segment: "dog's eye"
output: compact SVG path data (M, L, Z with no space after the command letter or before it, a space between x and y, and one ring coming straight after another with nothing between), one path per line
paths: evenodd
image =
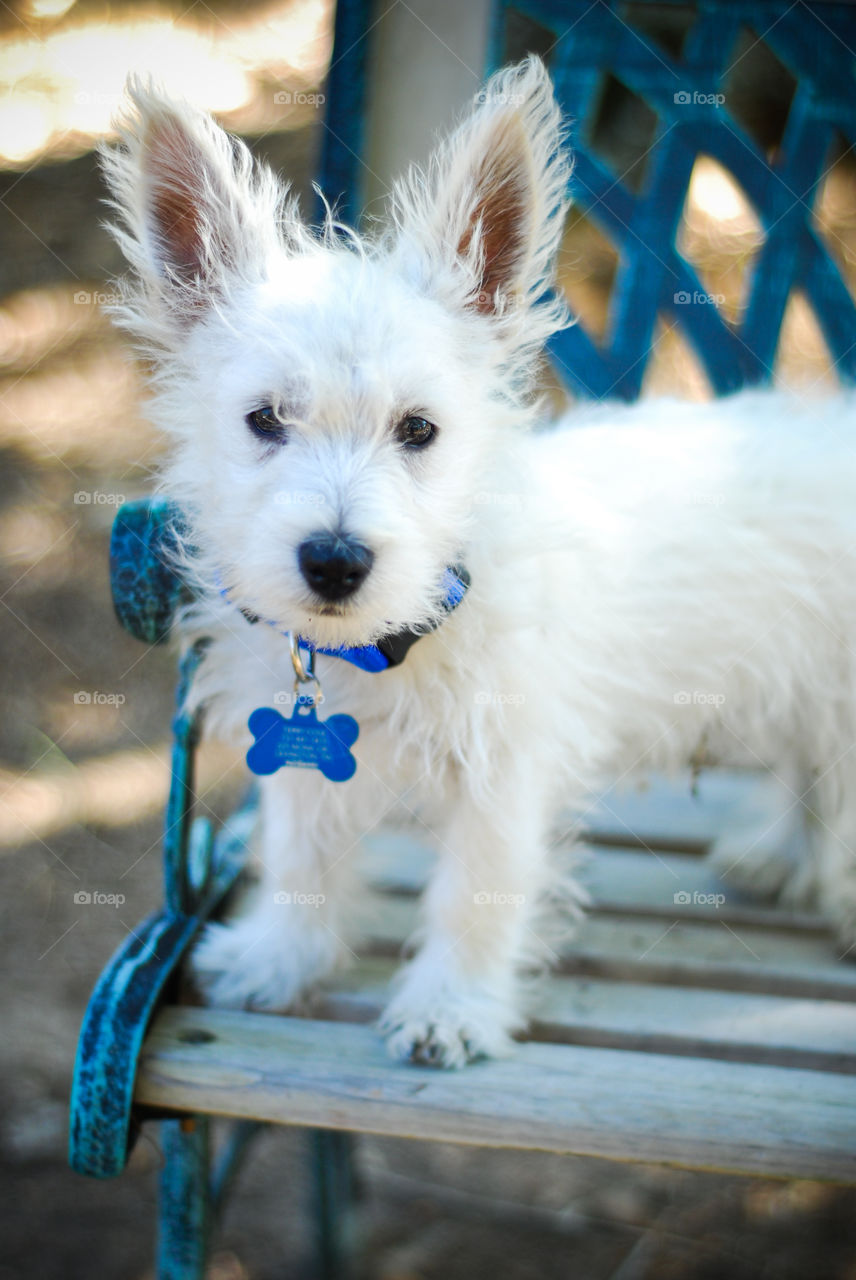
M246 423L257 436L268 440L273 439L284 440L286 435L286 428L277 416L272 406L267 405L255 410L246 415Z
M396 428L396 437L401 444L413 448L422 448L430 444L437 434L436 426L423 417L413 415L403 418Z

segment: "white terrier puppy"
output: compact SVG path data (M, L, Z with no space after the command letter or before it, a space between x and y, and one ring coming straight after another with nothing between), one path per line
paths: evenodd
M695 757L801 770L813 777L811 841L797 883L827 911L848 947L856 941L856 410L848 398L810 406L763 391L700 406L661 402L575 413L548 431L532 389L546 338L568 319L549 287L567 206L570 164L547 72L533 58L497 76L424 172L414 171L395 189L389 228L368 240L329 222L319 234L308 229L272 175L204 115L138 85L122 148L106 154L106 170L123 224L116 233L136 275L119 314L154 362L152 416L174 442L162 487L185 511L203 600L181 623L185 634L212 637L194 696L206 705L210 728L249 741L247 719L293 685L292 634L305 664L313 647L390 654L390 638L416 639L401 662L374 673L341 656L318 656L320 724L343 712L359 722L353 777L346 743L320 734L343 768L338 782L314 768L283 767L261 778L258 891L240 916L208 927L193 956L197 980L213 1004L284 1010L339 962L350 908L346 872L357 842L398 804L419 817L440 855L425 897L419 949L403 970L381 1026L395 1055L450 1066L503 1051L522 1022L522 975L539 953L538 907L555 883L547 852L555 814L633 768L676 769ZM787 890L788 866L756 853L735 874L770 891Z

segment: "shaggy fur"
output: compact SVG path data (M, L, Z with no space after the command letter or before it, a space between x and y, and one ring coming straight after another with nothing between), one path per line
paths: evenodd
M357 841L396 807L416 815L440 853L425 899L419 951L403 970L381 1026L393 1053L454 1067L479 1054L500 1054L523 1021L521 975L543 949L536 911L555 881L548 856L550 825L560 805L580 806L605 782L638 768L676 769L692 758L743 762L812 777L810 849L794 875L763 839L719 853L744 884L817 898L850 947L856 940L856 761L853 757L856 641L856 411L848 398L807 406L761 391L698 407L669 401L576 412L554 430L536 430L542 410L531 392L544 340L567 319L548 287L566 209L569 163L548 76L533 58L495 77L425 173L413 171L395 191L391 226L369 240L328 224L310 233L272 177L204 116L137 83L121 149L106 154L106 170L123 223L116 232L136 275L118 315L153 361L152 415L173 440L162 488L188 513L201 603L182 620L183 634L213 637L194 695L207 706L209 728L247 743L246 717L292 685L287 628L325 646L366 644L395 629L435 619L443 566L461 559L473 578L468 598L393 671L371 676L338 659L318 657L326 715L345 710L360 721L356 777L335 785L313 771L286 769L261 782L260 886L237 919L209 926L193 956L198 984L216 1004L283 1010L341 960L350 902L346 878ZM374 567L354 597L324 611L300 573L295 549L312 533L343 528L374 551ZM428 448L406 450L395 438L396 423L415 413L438 426ZM281 442L257 439L245 416L270 404L288 431ZM239 606L277 624L249 626Z

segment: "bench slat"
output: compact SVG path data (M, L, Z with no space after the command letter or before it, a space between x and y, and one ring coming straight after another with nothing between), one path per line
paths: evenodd
M709 922L681 920L677 914L670 920L605 914L590 914L555 947L560 972L615 980L776 994L808 999L817 998L856 1001L856 966L840 959L840 948L830 936L803 931L747 925L731 926L712 915ZM371 892L364 903L367 937L364 954L399 955L403 941L412 935L418 918L415 899Z
M366 1027L209 1009L165 1008L157 1018L142 1052L135 1094L138 1103L157 1108L498 1147L532 1149L763 1175L856 1181L856 1121L852 1080L834 1074L606 1049L531 1043L519 1046L510 1060L478 1063L457 1074L392 1063L374 1031Z
M722 883L704 860L688 854L609 847L583 847L577 874L591 896L591 910L662 916L672 919L715 919L731 923L768 925L824 932L822 916L807 912L795 912L758 902ZM408 833L388 831L374 835L366 841L361 859L370 882L378 889L396 893L413 894L422 890L434 860L433 851ZM722 895L726 901L711 905L711 895Z
M529 1038L551 1042L595 1045L636 1051L710 1057L856 1074L856 1012L852 1004L830 1000L812 1001L754 994L698 990L682 987L646 986L638 983L550 977L540 987ZM393 960L368 959L334 979L312 1005L318 1017L361 1022L374 1021L389 995L390 981L397 967Z
M594 909L666 916L670 919L714 919L736 924L768 926L824 932L828 929L819 913L797 912L759 901L737 891L718 877L705 860L684 854L634 851L602 847L593 849L580 865L579 876L591 896Z
M772 775L762 771L715 768L703 771L696 781L687 770L672 779L654 774L646 776L642 786L626 783L606 791L584 816L584 829L591 841L701 851L739 814L765 815L770 820L782 810L782 787Z

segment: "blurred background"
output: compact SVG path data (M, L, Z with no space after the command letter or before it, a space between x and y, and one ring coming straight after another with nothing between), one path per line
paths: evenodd
M93 983L113 949L161 899L159 820L165 798L175 659L169 651L144 649L120 630L112 615L107 572L107 538L117 504L148 492L162 445L146 421L141 372L102 312L122 263L101 224L106 212L93 148L109 134L128 71L152 72L171 90L206 108L290 179L308 211L323 129L324 87L332 40L332 0L281 0L277 3L100 3L96 0L20 0L0 5L0 620L3 698L0 720L0 868L3 920L0 1280L139 1280L152 1274L154 1175L160 1157L152 1133L145 1133L123 1178L103 1185L73 1176L65 1167L68 1086L81 1015ZM364 1230L369 1271L385 1280L494 1274L504 1277L747 1277L856 1280L855 1194L813 1183L766 1183L599 1162L364 1139L359 1154L365 1187ZM310 1246L305 1135L282 1130L262 1136L236 1191L216 1244L211 1280L258 1280L305 1272ZM376 114L387 117L387 163L424 156L431 136L480 85L478 51L463 59L431 34L431 4L394 2L382 37L400 54L421 108L404 120L384 109L384 85L373 83ZM741 192L712 159L696 164L679 243L730 320L738 320L762 230ZM562 284L593 336L605 334L616 252L588 219L571 213L562 258ZM856 277L856 170L843 144L821 188L814 216L852 286ZM808 389L832 386L828 356L812 313L798 293L791 300L780 349L779 378ZM675 330L662 326L644 390L707 396L705 376ZM628 180L644 155L646 121L620 97L603 111L604 145ZM209 749L203 761L201 805L223 813L241 782L240 766L222 750ZM753 124L771 149L777 145L777 110L788 90L780 69L747 50L743 71L769 84L768 108ZM380 208L388 175L382 159L372 159L371 208ZM114 899L102 905L79 897L96 892Z

